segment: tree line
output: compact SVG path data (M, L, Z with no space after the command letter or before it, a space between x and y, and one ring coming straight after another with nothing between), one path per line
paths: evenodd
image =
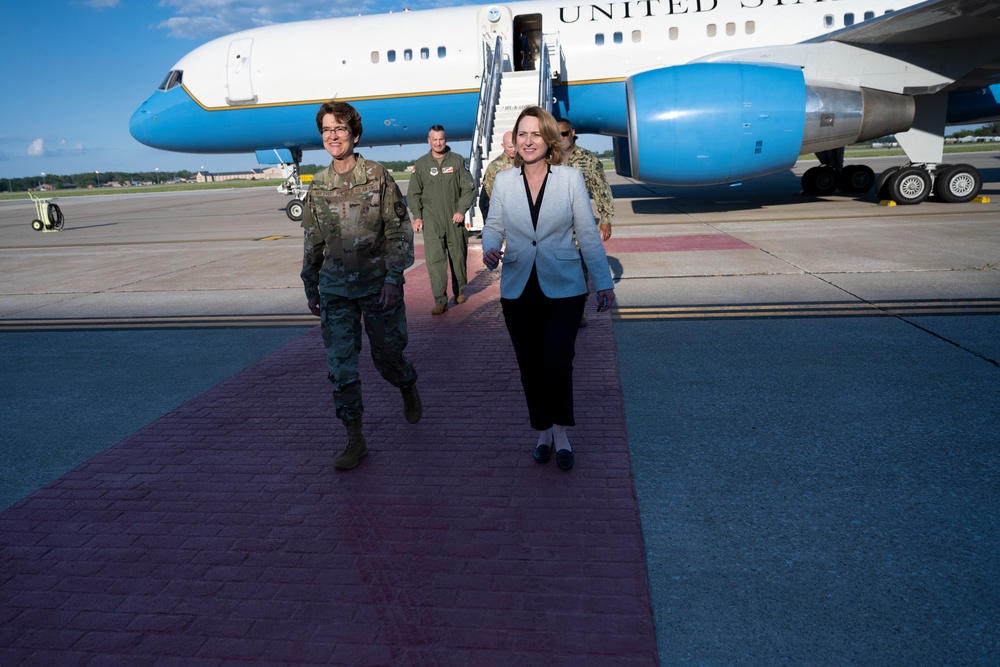
M58 189L84 189L98 187L105 187L110 183L116 183L122 186L129 186L147 183L163 183L191 178L196 173L187 170L169 171L159 171L135 172L114 171L106 172L87 172L69 175L49 174L26 177L0 179L0 192L22 192L30 190L38 190L43 183Z
M66 175L50 174L26 177L0 179L0 192L21 192L38 189L43 182L57 189L103 187L112 182L125 186L153 183L162 183L178 180L185 180L193 177L196 172L185 170L163 171L129 172L120 171L85 173ZM1000 121L969 130L964 130L953 133L948 137L957 139L969 136L1000 137ZM395 172L402 172L414 164L415 160L380 161L383 166ZM314 174L328 165L300 165L300 173L305 174ZM602 159L613 159L613 151L608 150L596 155ZM883 140L876 138L875 142Z

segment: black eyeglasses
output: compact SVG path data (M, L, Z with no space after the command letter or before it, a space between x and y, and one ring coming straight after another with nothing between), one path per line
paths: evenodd
M561 132L561 136L565 137L569 136L570 132L568 131L564 131L566 132Z

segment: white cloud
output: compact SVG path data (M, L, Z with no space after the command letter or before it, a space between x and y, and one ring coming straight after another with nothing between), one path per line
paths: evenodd
M160 0L159 7L176 9L174 17L160 23L158 27L166 30L171 38L210 38L265 25L295 21L358 14L359 4L352 0L335 0L331 3L325 4L323 12L303 8L295 3L283 3L272 0ZM363 10L369 3L362 2L359 7Z
M59 140L54 148L48 147L44 138L37 138L31 142L27 149L27 155L31 157L55 157L84 154L88 152L84 145L80 143L71 144L64 139Z
M99 9L99 10L115 8L120 6L120 0L85 0L84 4L94 9Z

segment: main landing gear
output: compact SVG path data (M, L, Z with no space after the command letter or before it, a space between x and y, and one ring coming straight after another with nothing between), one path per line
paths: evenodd
M296 222L301 221L304 210L304 204L303 200L309 186L303 184L311 181L312 176L302 177L300 173L300 163L302 155L301 149L292 149L293 164L281 164L283 175L287 176L286 180L277 188L278 192L293 197L286 207L285 211L288 218Z
M864 165L843 165L843 149L816 152L821 164L806 171L801 180L803 191L808 194L820 196L832 195L837 190L845 194L863 194L874 188L879 201L890 200L900 205L911 205L918 204L933 196L940 201L948 203L964 203L976 198L982 187L982 177L976 168L967 164L911 164L888 168L876 177L872 169Z
M976 168L967 164L950 165L946 164L930 165L919 165L911 164L899 167L891 167L882 172L876 180L875 189L879 200L890 200L902 205L919 204L933 195L939 200L946 203L967 203L978 195L982 187L982 176Z

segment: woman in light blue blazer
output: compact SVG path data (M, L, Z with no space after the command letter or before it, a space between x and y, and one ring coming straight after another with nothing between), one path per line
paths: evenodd
M505 321L517 358L532 428L540 433L532 456L542 464L550 459L554 448L558 467L567 471L573 466L574 456L566 428L574 425L572 374L575 342L588 291L581 256L590 269L597 293L597 312L609 311L614 301L613 282L581 172L576 168L560 165L564 144L553 116L539 107L529 107L521 113L514 128L516 146L515 167L497 174L482 237L483 263L493 271L502 260L501 303Z

